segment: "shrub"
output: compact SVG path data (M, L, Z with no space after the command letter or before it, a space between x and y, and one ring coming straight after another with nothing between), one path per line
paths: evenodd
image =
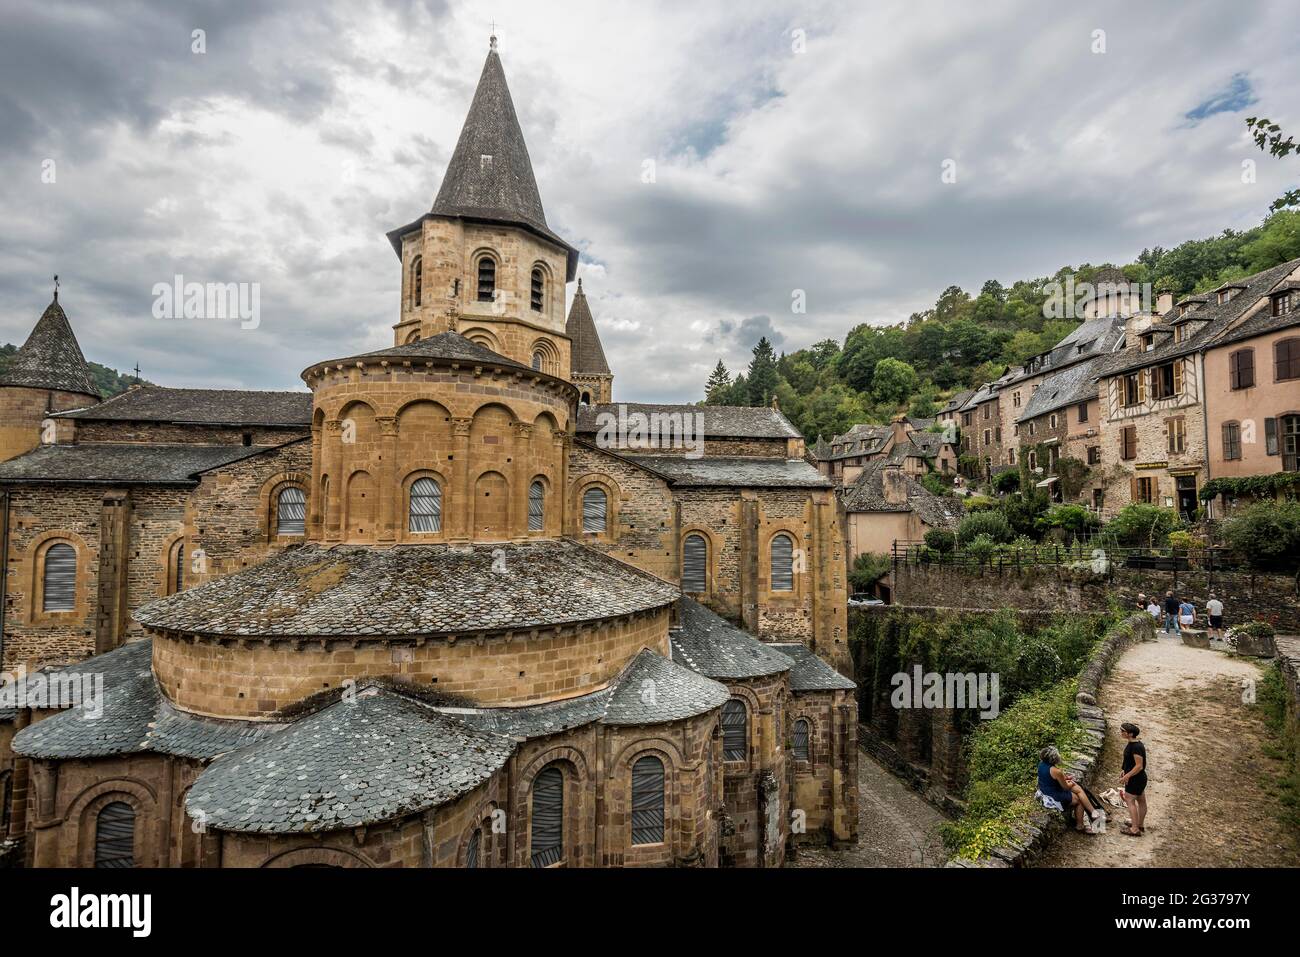
M1300 501L1262 502L1253 504L1223 523L1223 535L1228 544L1252 566L1261 569L1274 568L1290 570L1300 564Z
M1165 541L1169 533L1178 527L1177 517L1172 510L1151 504L1133 503L1123 508L1106 526L1106 530L1121 546L1140 547L1153 547L1159 542Z
M965 545L966 554L980 564L990 564L998 546L994 539L988 535L981 533Z
M1045 527L1060 529L1074 536L1078 536L1100 525L1100 521L1093 512L1081 505L1075 504L1062 504L1051 508L1039 521Z
M996 511L983 511L967 515L959 524L956 536L959 543L967 546L980 536L986 536L992 544L1010 541L1013 536L1011 527L1008 522L1006 516Z
M1040 530L1040 519L1047 512L1049 501L1045 493L1036 490L1031 493L1019 493L1011 495L1002 502L1002 510L1014 534L1018 536L1036 537Z
M949 529L936 528L926 531L924 538L925 544L930 549L942 555L950 553L955 550L957 542L955 533Z
M869 591L890 572L892 566L891 559L885 555L865 552L856 556L848 576L854 592L865 592Z
M1196 551L1204 548L1204 542L1191 532L1183 530L1176 530L1168 533L1167 540L1170 547L1180 551Z
M992 481L992 486L994 490L1002 494L1021 491L1021 477L1019 471L1015 470L1008 470L995 475Z
M944 496L949 495L951 486L947 480L938 473L930 472L922 476L920 480L922 486L935 495L940 496Z

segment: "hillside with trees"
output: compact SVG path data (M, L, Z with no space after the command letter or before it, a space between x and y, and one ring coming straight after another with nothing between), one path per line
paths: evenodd
M704 405L766 406L775 395L781 409L810 441L821 435L828 438L858 423L884 424L899 411L922 417L933 416L950 395L997 378L1006 368L1050 349L1076 327L1078 320L1052 319L1044 308L1052 283L1091 282L1101 269L1115 267L1108 263L1061 267L1054 275L1019 280L1008 286L990 278L975 295L953 285L943 291L932 308L914 314L903 324L882 326L864 322L850 329L842 344L830 338L792 353L777 355L767 338L759 340L748 368L733 377L720 360L706 382ZM1131 283L1151 284L1154 296L1167 291L1176 297L1204 291L1300 256L1300 210L1282 209L1254 228L1186 242L1171 249L1144 249L1135 262L1117 267Z

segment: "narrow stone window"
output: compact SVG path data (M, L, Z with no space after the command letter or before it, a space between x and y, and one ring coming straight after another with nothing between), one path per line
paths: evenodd
M747 761L748 751L747 708L742 700L732 697L723 706L721 718L723 737L723 758L728 761Z
M496 285L496 261L490 256L484 255L479 258L477 266L477 300L481 302L494 302Z
M135 866L134 856L135 812L131 806L123 802L113 802L104 806L97 815L95 835L95 854L94 867L99 868L131 868Z
M642 845L663 843L665 830L665 776L663 763L656 757L648 755L638 759L632 767L632 844Z
M409 515L409 531L413 533L438 533L441 528L441 488L435 480L426 477L418 480L412 484L410 492Z
M184 587L185 547L184 538L171 545L172 554L170 558L171 578L169 594L173 594L182 591Z
M542 481L534 481L529 488L528 523L529 531L539 532L544 530L545 518L545 487Z
M44 612L64 612L73 611L75 607L75 592L77 569L77 557L74 547L65 543L56 543L47 550L44 557L44 566L42 608Z
M794 722L792 734L792 751L794 760L802 762L810 761L809 750L810 726L808 720L800 718Z
M465 864L466 868L477 868L480 866L479 861L481 852L482 834L481 828L475 828L470 837L468 844Z
M277 499L277 535L305 535L306 499L303 490L294 486L287 486L279 492Z
M771 591L794 591L794 571L793 567L794 547L793 541L788 535L778 534L772 541L770 550L771 566Z
M532 269L531 278L530 303L532 311L542 312L544 308L544 300L545 284L543 271L540 267Z
M598 487L590 487L583 494L583 533L604 533L607 528L607 496L604 490Z
M531 812L531 867L547 867L562 861L564 856L563 833L564 791L564 777L559 768L552 765L543 769L534 780L532 789Z
M703 536L694 533L687 536L683 544L682 557L682 591L700 593L707 591L707 544Z
M422 288L423 284L422 269L422 257L418 256L414 260L412 266L411 286L412 292L412 304L417 307L422 305Z

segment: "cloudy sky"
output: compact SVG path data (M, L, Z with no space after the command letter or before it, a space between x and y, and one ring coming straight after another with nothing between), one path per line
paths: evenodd
M1300 133L1300 24L1291 3L1087 3L884 3L563 2L245 2L0 2L0 342L21 343L49 299L53 273L87 358L173 386L301 388L298 372L320 358L392 344L400 274L384 233L426 212L436 193L482 67L492 18L551 227L582 251L582 274L622 400L695 400L718 357L739 370L761 334L788 352L866 322L889 324L931 304L944 287L1044 275L1065 264L1131 261L1141 249L1257 224L1275 197L1300 179L1300 164L1261 155L1247 137L1243 117L1262 114ZM154 286L179 274L191 281L260 283L261 323L153 318ZM1257 183L1242 183L1242 161L1258 160ZM807 313L791 311L795 289L805 292ZM956 182L942 182L945 160L955 161Z

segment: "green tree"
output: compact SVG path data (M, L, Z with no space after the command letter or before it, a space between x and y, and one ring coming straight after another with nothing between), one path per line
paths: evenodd
M754 347L747 377L749 398L748 405L761 407L770 405L772 397L776 392L780 379L777 367L777 361L773 347L766 337L762 337Z
M919 378L914 368L909 363L893 358L884 358L877 363L872 376L872 393L879 401L890 403L896 406L904 403L919 387Z
M706 394L705 401L706 405L724 405L730 396L731 382L731 377L723 362L719 359L706 384Z

